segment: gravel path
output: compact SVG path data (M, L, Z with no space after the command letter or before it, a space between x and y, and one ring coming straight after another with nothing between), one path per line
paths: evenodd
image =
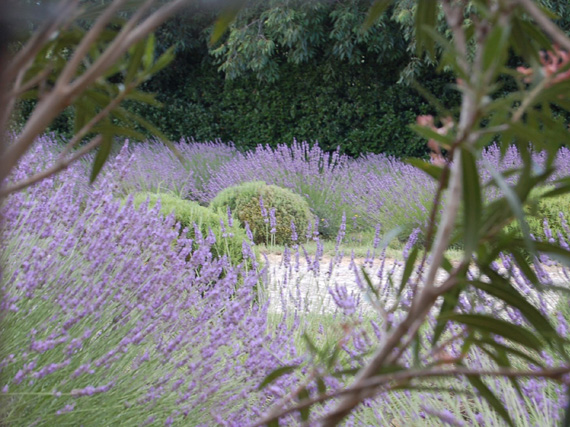
M293 255L290 265L286 267L282 255L268 254L267 259L269 264L267 280L267 295L270 299L270 311L279 313L296 309L303 312L318 313L333 313L338 310L334 297L345 302L343 311L349 312L361 309L366 313L373 313L374 309L368 298L369 293L361 273L357 279L354 266L360 271L363 264L374 286L381 291L382 301L389 306L395 302L395 288L399 285L403 272L403 262L393 259L386 258L383 263L377 257L372 264L361 258L354 259L354 263L347 256L339 262L331 264L332 259L328 257L321 258L316 269L312 258L309 263L302 255L297 263ZM549 291L541 299L536 291L527 289L523 286L518 288L524 293L528 293L537 306L542 306L550 312L554 311L560 298L565 296ZM547 272L556 286L570 287L570 280L560 268L548 267ZM444 281L448 274L441 269L436 281L440 283ZM493 310L501 307L492 307ZM416 279L414 274L412 280Z

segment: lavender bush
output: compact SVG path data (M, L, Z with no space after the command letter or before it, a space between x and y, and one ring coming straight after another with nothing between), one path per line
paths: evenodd
M3 206L2 286L0 368L0 415L7 424L117 424L133 425L182 422L193 425L223 423L247 426L313 375L311 348L304 337L307 333L319 348L328 348L330 355L337 342L343 343L335 366L340 369L351 369L383 339L385 324L378 319L357 260L345 260L341 250L350 218L342 217L334 257L324 262L322 241L317 240L317 251L312 257L299 245L284 252L281 270L269 270L267 265L248 271L212 256L213 234L198 233L196 246L180 235L173 216L162 217L159 202L150 209L144 203L137 209L129 198L125 204L114 196L122 191L122 177L128 176L137 156L125 146L92 188L84 184L85 171L81 163L12 197ZM434 426L446 422L481 425L500 425L500 420L484 401L468 396L413 391L379 396L350 417L348 424L406 423L411 422ZM510 382L502 380L489 383L515 415L518 425L550 425L559 419L565 401L562 387L531 379L523 384L526 397L518 398ZM380 296L392 302L395 284L418 236L416 230L404 250L402 263L392 263L379 246L379 233L364 263ZM58 148L47 140L35 146L15 172L22 179L55 156ZM536 305L556 320L561 332L566 326L568 309L551 302L547 295L536 295ZM284 375L259 392L258 387L268 373L281 365L303 365L301 372ZM495 268L509 269L521 291L531 292L526 279L511 258L504 258ZM461 310L483 311L500 305L477 294L472 301L461 300ZM543 284L557 283L561 278L553 275L553 261L543 257L540 272ZM340 390L348 378L328 376L322 378L329 392ZM554 236L548 229L539 239L559 239L561 245L567 245L567 235ZM472 353L471 362L480 366L490 363L484 354ZM258 264L248 240L243 241L243 255ZM433 385L448 389L452 382L436 380ZM412 296L413 276L403 295ZM403 314L396 311L390 321L396 324ZM523 321L516 313L504 311L517 322ZM330 406L325 405L314 413L323 415ZM348 261L351 274L342 273ZM446 357L422 352L424 357ZM265 288L278 285L277 293ZM296 415L286 423L297 424ZM570 277L564 268L557 273ZM425 329L426 340L432 331Z
M345 191L343 195L345 202L360 219L362 224L380 224L385 231L401 226L405 227L404 237L409 235L413 229L419 226L426 228L436 186L424 172L393 157L380 154L367 154L351 163L350 172L352 184L349 191Z
M209 247L215 242L213 234L196 237L200 246L192 251L192 241L179 236L172 216L163 218L159 202L152 210L143 205L137 211L130 200L123 206L109 191L113 186L111 181L102 179L89 195L76 192L76 184L83 172L78 166L56 178L43 181L26 192L12 195L4 204L2 238L2 280L0 371L0 418L9 425L115 425L171 424L183 420L192 425L207 425L231 418L237 425L252 422L271 396L271 391L257 392L257 386L272 368L296 355L290 337L283 329L277 337L267 326L267 307L253 304L262 274L230 265L225 258L213 258ZM46 149L40 146L28 159L43 158ZM20 166L20 171L35 169L32 162ZM244 241L244 252L255 257ZM228 274L220 278L222 269Z
M208 188L210 198L214 198L219 192L228 187L251 181L261 181L289 189L305 198L315 215L323 220L319 228L320 233L329 237L334 237L339 227L343 211L350 208L343 202L342 194L350 184L347 169L349 162L349 158L336 152L330 153L325 152L316 144L311 146L306 142L294 142L289 146L283 144L275 148L258 146L256 150L237 156L231 161L222 166L216 174L211 178Z
M398 226L404 228L403 239L417 226L425 230L435 191L435 185L424 172L396 158L380 154L368 154L354 159L334 153L323 152L318 145L294 142L291 146L280 145L276 148L258 147L255 151L240 153L231 144L186 142L175 145L186 160L182 162L164 145L135 145L129 147L129 167L118 185L120 195L142 190L173 192L181 197L207 204L225 188L252 181L262 181L289 189L306 199L313 212L319 219L318 231L324 238L333 239L339 229L343 213L349 218L350 229L373 233L378 225L386 232ZM479 164L482 182L489 182L489 168L503 172L521 166L522 159L515 146L509 148L503 158L498 145L492 145L483 151ZM570 175L570 150L563 148L558 153L555 173L550 181ZM545 154L537 151L533 156L537 170L544 166ZM491 201L498 197L497 189L490 185L486 190L486 200ZM514 174L508 178L510 183L515 183L518 175Z
M120 190L125 195L141 191L158 192L171 192L180 197L206 204L211 200L210 179L226 164L239 154L233 145L225 144L220 141L201 143L197 143L192 140L182 140L174 145L183 158L183 162L165 145L157 142L131 145L129 149L131 164L128 172L122 180Z

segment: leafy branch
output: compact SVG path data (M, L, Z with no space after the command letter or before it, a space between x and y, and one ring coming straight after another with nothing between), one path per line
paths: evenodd
M523 250L531 257L551 252L568 265L570 252L557 246L532 241L524 215L523 206L532 190L546 183L554 170L552 166L559 145L545 140L563 141L568 137L565 126L550 117L550 104L567 107L567 53L570 49L570 41L530 0L477 2L443 0L439 2L421 2L416 9L416 35L420 55L426 51L434 55L434 41L441 45L440 65L452 69L458 77L456 87L463 97L458 119L443 117L444 128L435 128L432 117L430 127L418 125L413 128L430 140L428 146L442 159L442 148L448 151L448 157L441 164L419 165L439 183L428 227L426 250L420 262L420 273L429 258L427 273L416 278L409 307L400 323L391 328L345 388L304 399L297 396L299 403L270 413L256 425L276 425L282 416L300 411L306 413L314 405L335 398L334 406L317 421L324 426L337 425L364 400L388 391L414 388L420 378L465 376L471 385L508 424L513 425L507 410L480 378L487 376L501 376L510 379L518 389L517 378L540 377L560 381L570 370L567 362L555 368L514 369L509 356L541 366L535 355L549 348L564 360L569 361L564 339L560 337L544 313L540 312L511 282L510 276L498 272L492 265L501 254L511 254L537 293L545 290ZM509 143L517 144L523 160L516 184L509 184L506 176L490 168L491 181L484 185L480 182L481 150L492 137L500 137L505 152ZM458 308L460 296L472 297L476 293L483 294L522 315L522 326L503 319L499 313L481 314ZM532 26L533 50L522 55L534 66L514 73L507 65L509 49L517 44L515 28L522 22ZM519 83L519 91L503 99L493 99L499 77L504 74L514 76ZM426 325L429 313L438 312L426 359L418 357L422 326ZM479 369L463 366L471 350L478 350L489 356L497 366L497 370ZM528 148L529 142L545 150L546 159L543 171L535 172ZM436 33L434 16L442 12L453 37L451 42ZM453 267L447 259L446 252L451 243L460 243L464 248L461 262ZM409 282L416 255L409 257L399 286L398 297ZM460 345L460 357L437 360L437 355L452 345ZM386 1L376 0L369 12L375 18L388 7ZM484 190L495 186L503 195L496 200L485 202ZM523 239L504 230L512 221L519 221ZM410 350L416 354L412 368L404 369L403 357ZM443 195L446 199L442 219L437 223L436 210ZM442 268L449 274L442 284L436 284L436 277ZM546 40L556 53L539 52ZM567 192L570 188L562 182L555 194ZM554 47L541 31L567 52ZM474 11L469 15L470 25L465 23L467 9ZM497 335L510 344L493 339ZM451 364L450 368L441 368L440 364ZM538 27L528 21L529 15Z

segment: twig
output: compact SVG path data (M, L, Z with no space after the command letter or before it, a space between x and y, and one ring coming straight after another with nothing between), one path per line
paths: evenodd
M136 21L130 21L130 31L121 31L117 37L111 43L88 70L75 80L68 84L63 80L56 82L54 89L39 102L16 141L5 150L2 157L2 164L0 168L0 182L4 181L18 161L27 151L35 139L53 120L59 113L69 105L88 87L107 70L134 44L141 40L158 26L184 6L189 0L177 0L163 6L149 16L134 28ZM144 6L150 6L153 0L149 0ZM142 13L136 13L137 18L142 17Z
M77 151L71 156L67 158L61 158L57 160L55 164L41 172L36 174L29 178L21 181L13 185L4 188L0 190L0 199L14 192L19 191L32 185L48 177L56 174L66 169L69 165L85 155L95 148L101 143L102 139L101 135L98 135L87 144Z
M570 40L561 29L556 26L536 5L532 0L516 0L516 3L522 7L536 22L541 27L545 33L549 35L554 42L568 51L570 51Z
M378 375L359 384L332 392L320 395L314 398L304 400L297 405L282 411L278 414L268 415L251 427L259 427L286 415L296 412L309 407L314 404L357 392L364 392L368 398L378 394L378 388L383 386L390 382L400 382L420 378L439 377L462 376L507 377L523 377L527 378L532 377L549 378L557 381L562 382L562 377L570 372L570 366L563 366L555 368L551 368L540 370L532 370L522 371L514 369L482 370L476 370L463 367L455 367L421 370L410 370L382 375ZM327 417L322 419L323 425L327 425ZM393 387L388 386L384 391L390 391Z

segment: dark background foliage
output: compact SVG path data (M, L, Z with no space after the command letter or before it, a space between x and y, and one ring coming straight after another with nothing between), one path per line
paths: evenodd
M220 43L208 47L211 25L215 18L215 10L198 3L160 28L157 33L158 51L176 45L176 61L142 86L145 90L156 93L164 108L131 104L129 108L147 118L171 139L192 138L199 141L219 139L234 142L239 149L253 148L259 144L274 145L298 140L317 141L326 150L340 149L345 154L356 155L366 152L387 153L401 157L424 156L427 151L425 141L407 127L420 114L436 114L435 110L410 83L413 79L436 96L443 106L452 111L458 108L459 97L452 87L450 75L434 68L429 58L416 58L412 16L416 1L400 0L366 33L361 28L371 1L362 0L322 1L249 1ZM566 1L542 0L561 17L559 24L563 29L570 28L570 13L565 6ZM53 123L51 130L67 136L72 132L72 110ZM24 119L32 106L27 100L19 111Z

